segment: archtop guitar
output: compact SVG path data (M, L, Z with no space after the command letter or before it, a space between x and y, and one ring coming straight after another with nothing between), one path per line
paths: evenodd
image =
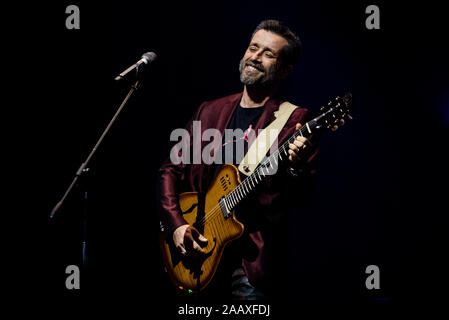
M243 224L236 219L235 210L239 203L248 196L269 173L270 168L288 158L289 145L300 135L307 137L314 133L331 128L345 118L351 118L350 114L352 107L352 95L348 92L343 98L337 97L326 106L320 109L321 114L304 125L282 144L278 149L263 160L251 175L245 177L242 182L237 166L224 164L204 196L196 192L187 192L179 195L179 203L182 214L187 223L194 227L208 239L207 245L203 248L204 254L192 256L188 256L181 254L172 241L171 237L166 237L161 231L160 247L164 263L169 276L176 287L187 292L197 292L203 290L211 281L216 271L225 247L230 242L238 238L243 234L244 228Z

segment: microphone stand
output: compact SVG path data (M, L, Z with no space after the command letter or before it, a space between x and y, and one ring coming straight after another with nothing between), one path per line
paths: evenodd
M50 218L53 218L56 213L60 210L65 200L70 193L73 188L77 183L80 179L82 185L89 168L87 166L92 157L100 145L104 138L124 107L127 102L134 92L139 88L140 84L140 79L138 78L131 88L114 115L91 151L86 159L81 165L77 171L73 180L64 194L60 201L54 207L50 214ZM87 267L87 199L88 193L85 187L83 187L84 190L82 195L83 207L83 220L82 243L82 266L85 271Z

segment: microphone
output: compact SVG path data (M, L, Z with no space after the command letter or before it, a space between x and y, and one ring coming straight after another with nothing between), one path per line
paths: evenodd
M134 69L138 69L142 64L147 65L157 60L157 55L153 52L148 52L144 54L143 54L141 59L137 62L121 73L114 79L117 81L123 79L126 74L127 74Z

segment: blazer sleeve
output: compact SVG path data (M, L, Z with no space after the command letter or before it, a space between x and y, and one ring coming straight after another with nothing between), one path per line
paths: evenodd
M166 234L166 236L170 235L178 227L187 223L181 214L181 211L179 205L179 194L181 191L183 185L187 183L186 171L187 169L187 164L182 161L178 164L172 163L170 156L169 156L158 170L158 180L159 214L161 226ZM194 115L185 128L187 133L189 134L189 148L192 148L193 134L193 121L198 120L205 103L202 103ZM182 150L178 150L178 156L182 157ZM176 146L174 146L170 152L176 152ZM192 150L190 150L190 154L192 154Z

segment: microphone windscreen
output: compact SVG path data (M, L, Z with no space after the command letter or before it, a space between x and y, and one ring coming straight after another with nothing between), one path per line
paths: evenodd
M146 64L153 62L157 59L157 55L153 52L148 52L142 55L143 60L144 59Z

